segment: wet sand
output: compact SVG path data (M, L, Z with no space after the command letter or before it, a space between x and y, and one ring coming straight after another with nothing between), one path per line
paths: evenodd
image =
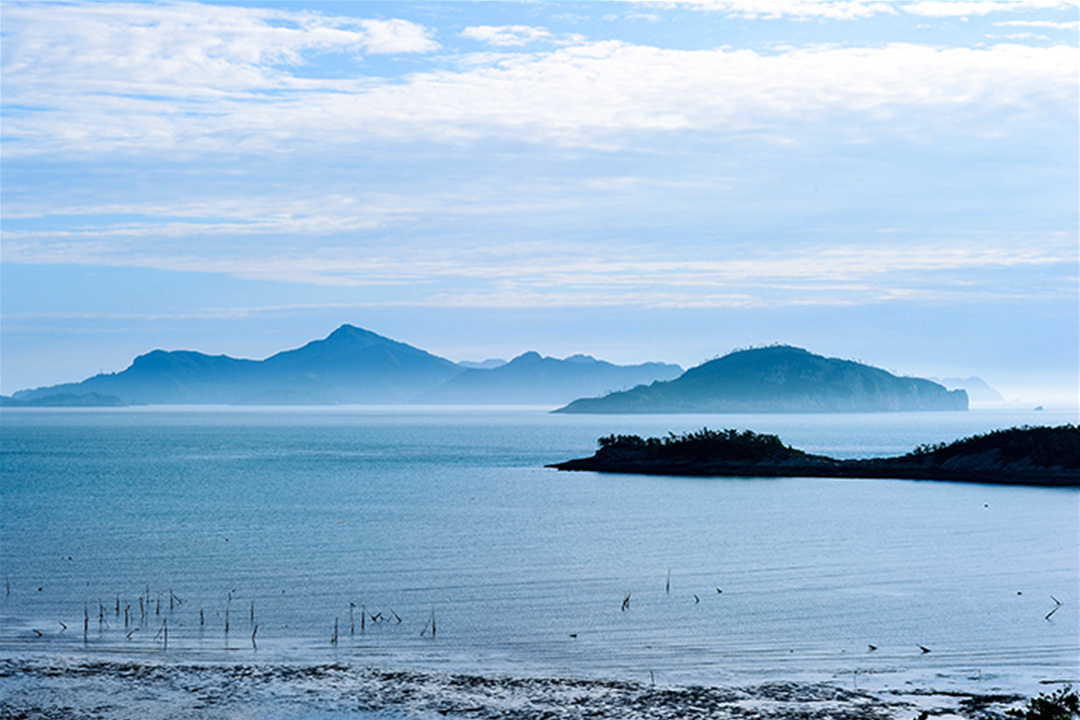
M560 678L522 678L376 669L345 664L311 665L211 665L11 659L0 661L0 716L7 718L63 718L95 720L194 718L288 720L315 718L349 720L425 720L438 717L520 720L532 719L661 720L704 718L828 718L840 720L885 720L914 718L924 712L935 718L1004 719L1007 709L1020 707L1026 698L1013 694L985 694L917 689L869 692L822 683L773 682L737 687L665 686L659 684Z

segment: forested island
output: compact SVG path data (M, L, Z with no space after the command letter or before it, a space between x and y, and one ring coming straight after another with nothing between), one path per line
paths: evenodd
M883 369L853 361L819 355L785 344L736 351L692 368L673 380L663 380L598 397L579 399L555 411L561 413L596 414L687 413L821 413L931 411L964 411L968 409L968 396L964 390L949 391L943 385L922 378L897 376Z
M559 470L687 476L880 478L957 481L1003 484L1080 487L1080 427L1068 425L1053 427L1022 427L998 430L948 443L919 446L904 456L840 460L799 450L784 444L778 436L731 429L717 431L706 428L696 432L659 438L630 435L613 435L598 438L599 450L591 457L548 465Z

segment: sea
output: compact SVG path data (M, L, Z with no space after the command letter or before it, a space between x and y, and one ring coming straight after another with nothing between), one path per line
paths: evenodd
M777 434L790 446L839 458L886 456L1007 426L1077 424L1076 410L976 409L965 412L784 415L562 415L538 407L198 407L84 409L4 408L0 422L0 717L97 718L264 718L270 720L425 720L432 718L914 717L922 709L939 716L988 717L1036 694L1080 685L1080 490L949 482L791 478L682 478L555 471L545 465L591 454L603 434L657 435L727 427Z

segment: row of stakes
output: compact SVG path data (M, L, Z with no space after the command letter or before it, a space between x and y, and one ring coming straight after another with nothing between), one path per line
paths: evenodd
M387 615L382 612L372 614L368 613L365 606L349 602L349 631L352 636L356 630L356 610L359 606L360 631L364 633L368 622L401 624L403 620L392 608ZM146 625L151 602L149 585L146 585L145 594L138 597L140 626L132 628L125 636L129 640ZM255 621L255 601L251 600L249 611L249 622L252 630L250 638L253 648L257 649L258 625ZM169 636L168 617L164 617L153 641L161 640L163 649L167 649ZM435 613L433 608L430 618L420 633L421 638L429 635L434 638L437 633ZM229 590L224 616L224 632L227 637L230 630L230 611L234 593ZM83 631L84 643L89 642L90 618L89 604L84 604ZM130 627L135 616L131 603L125 603L122 609L125 629ZM98 626L108 628L107 610L103 602L98 600ZM178 605L183 605L183 600L170 589L168 593L168 610L171 614ZM330 643L335 646L339 643L339 618L335 618ZM154 616L162 616L162 597L160 592L154 603ZM117 618L121 615L121 599L116 595L114 613ZM199 626L204 627L206 623L204 609L199 609ZM43 637L45 633L33 627L32 632L38 637ZM68 625L59 620L61 634L68 629ZM11 594L10 582L6 580L6 596Z
M360 606L360 632L365 631L368 617L373 623L386 622L402 623L402 619L392 608L387 616L382 613L369 614L364 606ZM150 590L147 584L144 595L138 597L141 622L146 625L147 610L150 604ZM252 628L251 641L253 648L258 649L256 640L258 625L255 621L255 601L251 600L249 619ZM428 635L435 637L437 633L435 613L433 608L430 618L420 633L421 638ZM162 618L162 623L153 641L162 640L164 650L168 645L168 618ZM229 591L224 620L224 630L227 637L230 630L230 609L233 591ZM349 610L350 636L356 633L355 612L358 606L350 601ZM168 592L169 612L173 611L176 606L184 603L170 588ZM88 642L90 614L88 605L84 605L84 642ZM330 643L335 646L339 643L339 618L335 617ZM108 626L105 606L99 601L98 614L99 626ZM125 630L130 626L132 605L128 603L123 608ZM1062 602L1051 595L1055 605L1045 617L1047 621L1060 609ZM627 593L621 604L621 611L629 610L631 594ZM665 593L671 594L671 575L669 570L665 585ZM161 596L159 593L155 606L155 615L161 616ZM119 617L121 610L121 600L116 596L115 615ZM200 627L205 626L205 612L201 608L199 612ZM128 639L142 628L137 627L125 634ZM11 594L10 582L5 578L6 596ZM60 620L61 632L67 631L68 626ZM44 632L33 629L37 637L44 637ZM694 593L695 604L700 603L700 597ZM920 648L924 653L931 652L920 644ZM870 645L870 651L877 650L876 646ZM718 594L722 593L721 588L715 588Z

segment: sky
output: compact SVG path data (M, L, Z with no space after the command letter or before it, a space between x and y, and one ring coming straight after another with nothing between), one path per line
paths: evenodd
M655 2L3 2L0 8L0 389L4 394L121 370L149 349L184 349L256 359L323 337L347 322L454 360L508 359L530 349L559 358L581 352L621 364L661 360L689 367L739 348L785 343L922 377L980 377L1018 403L1076 404L1080 358L1080 61L1079 0L926 1L706 0Z

